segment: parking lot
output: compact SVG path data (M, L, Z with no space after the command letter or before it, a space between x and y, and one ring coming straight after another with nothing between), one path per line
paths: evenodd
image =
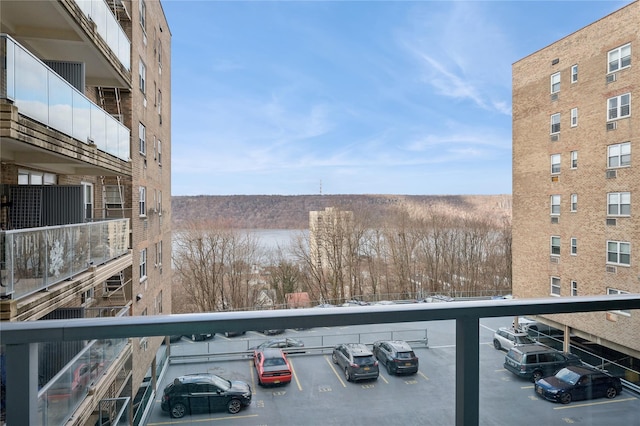
M248 332L242 336L228 338L218 335L212 340L194 343L185 339L172 346L172 353L182 355L201 353L221 354L229 351L235 355L224 358L216 355L207 361L171 363L160 384L147 425L204 425L209 424L264 425L450 425L455 424L455 321L433 322L372 325L285 331L285 336L301 339L307 348L323 346L349 341L371 343L375 340L393 338L417 341L412 346L420 361L418 374L407 376L390 375L381 367L378 380L349 383L331 360L331 350L309 350L304 354L292 354L290 358L294 374L291 384L277 387L259 387L251 358L238 354L247 348L270 338L256 332ZM640 400L637 395L625 390L615 398L574 402L567 405L553 404L534 395L533 384L518 378L502 368L505 352L493 348L493 331L499 327L511 325L512 318L482 319L480 330L480 424L487 425L564 425L570 424L599 425L619 424L639 425ZM215 373L229 379L247 381L253 389L252 404L234 416L226 412L188 415L180 419L172 419L160 409L161 390L177 376L203 372ZM421 341L427 333L428 346Z

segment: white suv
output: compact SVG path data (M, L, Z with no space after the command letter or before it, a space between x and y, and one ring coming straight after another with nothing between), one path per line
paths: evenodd
M515 330L511 328L501 327L494 334L493 344L496 350L502 350L500 349L508 350L515 346L526 344L531 344L535 343L528 335L527 333Z

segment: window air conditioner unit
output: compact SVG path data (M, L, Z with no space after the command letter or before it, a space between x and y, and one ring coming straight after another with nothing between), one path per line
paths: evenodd
M617 170L606 170L606 178L609 179L613 179L617 177Z
M608 74L606 77L606 81L607 85L609 83L615 82L617 79L617 73L612 73L614 74Z
M606 130L609 131L617 129L617 122L610 122L606 124Z
M552 216L551 219L551 223L554 224L558 224L559 222L559 218L556 216Z
M616 226L617 224L617 219L613 218L607 218L606 221L606 225L609 226Z
M558 264L559 262L559 257L553 256L550 257L550 262L553 263L554 263Z
M617 273L617 267L615 266L606 266L606 272L609 273Z
M558 93L552 93L550 97L551 101L557 101L558 99Z
M550 140L553 142L558 141L559 139L559 134L553 134L550 136Z

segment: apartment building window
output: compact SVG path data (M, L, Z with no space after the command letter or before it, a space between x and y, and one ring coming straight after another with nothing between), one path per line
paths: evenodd
M551 195L550 199L551 203L551 215L559 215L560 213L560 208L561 196L559 195Z
M578 123L578 108L572 108L571 111L571 127L576 127Z
M560 123L561 115L562 114L558 113L557 114L553 114L551 117L551 134L555 134L560 132Z
M571 151L570 156L570 161L571 169L576 169L578 165L578 151Z
M162 300L162 290L160 290L160 291L156 297L154 305L155 314L161 314L163 313Z
M553 296L560 296L561 294L561 282L559 277L551 277L550 290L550 294Z
M629 294L629 292L612 288L607 288L607 295L616 295ZM630 310L621 310L613 312L620 314L627 316L630 316L631 314Z
M159 215L161 216L162 214L162 191L158 191L157 206L157 210Z
M156 254L155 261L155 266L158 267L162 267L162 240L155 244L155 250Z
M560 254L560 236L552 236L551 239L551 255L555 256L559 256Z
M141 282L145 280L147 277L147 249L145 248L140 251L140 261L139 265L140 279Z
M630 266L630 242L611 241L607 241L607 263L619 265Z
M146 5L145 0L140 0L139 5L139 21L141 26L146 33Z
M146 155L146 127L141 123L139 123L139 151L141 154Z
M85 306L86 305L93 301L94 297L94 292L95 294L94 288L90 288L86 291L81 293L81 305Z
M611 168L619 167L630 166L631 156L631 146L630 142L627 142L619 144L611 145L608 148L608 167Z
M561 167L561 154L554 154L550 156L551 166L551 172L552 174L556 174L560 173Z
M89 182L81 182L83 194L83 200L85 216L85 219L92 219L93 215L94 197L93 184Z
M142 60L143 59L140 59L139 64L139 81L140 91L144 94L146 94L146 66Z
M577 211L578 195L574 193L575 194L571 194L570 206L570 210L571 212L575 212Z
M615 192L613 193L608 193L608 199L607 214L610 216L630 216L630 192Z
M631 45L630 43L623 46L617 48L613 50L608 53L608 73L614 72L620 69L628 67L631 65Z
M558 93L560 90L561 76L560 72L551 75L551 94Z
M631 94L627 93L616 97L608 98L608 121L624 118L630 116L630 100Z
M571 241L571 255L576 256L577 254L577 239L576 237L572 237L570 241Z
M158 140L157 143L157 156L158 164L161 165L162 163L162 144L160 140Z
M578 65L576 64L571 67L571 83L576 83L578 80Z
M161 71L162 68L162 41L159 39L158 38L157 45L157 50L158 66Z
M57 177L55 174L32 171L23 169L18 169L18 185L57 185Z
M139 188L139 215L142 216L146 216L146 187L142 186L140 187Z
M157 93L157 111L159 116L161 117L162 115L162 92L159 88L158 90ZM160 123L161 125L161 121L160 119Z
M573 280L571 282L571 295L574 296L578 296L578 285L577 281Z

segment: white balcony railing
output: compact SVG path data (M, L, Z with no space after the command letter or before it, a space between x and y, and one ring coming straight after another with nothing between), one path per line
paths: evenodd
M7 425L38 424L37 364L37 341L69 341L133 337L179 335L196 333L289 328L301 328L446 320L456 320L456 337L455 422L457 426L475 426L479 424L479 318L502 317L562 313L607 311L640 309L640 294L536 299L490 300L424 304L371 306L347 308L307 309L229 312L119 318L36 321L3 324L0 336L5 347L7 378Z
M47 288L86 270L93 265L99 265L126 254L129 248L129 219L116 219L97 222L4 231L0 231L0 297L9 297L16 299Z

